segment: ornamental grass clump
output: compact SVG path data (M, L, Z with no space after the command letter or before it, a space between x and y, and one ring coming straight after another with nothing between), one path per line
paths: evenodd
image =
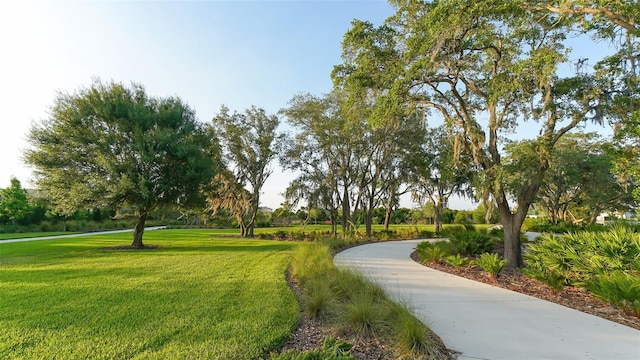
M337 302L336 295L331 286L325 281L312 280L307 282L303 290L303 307L307 314L312 318L320 318L324 319L328 318L331 314L332 309L336 306Z
M312 243L306 246L300 246L296 247L293 253L290 269L291 275L303 283L312 279L325 276L335 269L332 260L331 251L329 247L325 245L316 243Z
M442 359L447 357L438 347L432 338L428 328L413 316L405 306L392 303L390 309L390 316L393 320L391 324L394 334L394 338L398 348L397 350L399 359Z
M340 307L336 309L336 320L344 329L348 329L356 332L359 336L370 337L380 336L387 332L389 328L389 321L384 304L372 294L367 291L360 291L352 294L350 298L345 300Z

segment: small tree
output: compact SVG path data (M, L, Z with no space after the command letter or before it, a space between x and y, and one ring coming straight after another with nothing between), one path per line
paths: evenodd
M10 186L4 189L0 189L0 218L5 218L12 222L15 226L16 221L19 221L25 218L32 210L32 206L29 200L29 196L26 190L21 185L20 181L13 176L10 180Z
M120 208L127 206L135 210L137 221L133 234L132 248L143 248L143 235L145 222L150 211L166 206L185 206L202 201L201 188L210 182L214 172L212 144L197 121L193 110L176 97L160 98L149 97L141 85L133 84L130 88L115 82L105 84L96 79L93 84L72 94L58 94L49 119L32 128L28 138L32 147L25 154L25 161L35 168L36 182L40 191L52 201L58 213L69 215L79 208Z

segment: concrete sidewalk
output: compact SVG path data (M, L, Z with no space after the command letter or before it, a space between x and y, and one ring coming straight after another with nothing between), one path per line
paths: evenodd
M0 244L7 243L22 242L42 240L52 240L64 238L83 237L96 235L100 235L120 233L132 233L134 229L128 229L124 230L116 230L96 232L81 233L65 235L47 236L42 237L22 238L14 239L0 240ZM164 229L167 227L165 226L157 226L155 227L146 227L144 231L148 231Z
M459 359L570 359L635 360L640 359L640 331L556 304L504 289L473 281L425 267L410 260L410 254L423 239L369 244L348 249L336 255L334 261L336 265L354 269L383 286L392 298L409 307L417 318L421 320L442 338L448 348L461 352Z

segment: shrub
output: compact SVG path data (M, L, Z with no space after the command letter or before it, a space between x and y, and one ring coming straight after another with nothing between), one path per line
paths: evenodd
M444 258L444 261L448 264L457 267L461 267L469 265L471 260L467 257L463 257L462 258L460 254L454 254L456 255L451 255Z
M448 225L441 230L439 235L445 237L449 237L455 234L460 233L466 230L464 226L460 225Z
M281 240L287 239L287 238L289 234L287 231L283 230L278 230L273 233L273 237L277 239L283 239Z
M504 267L508 261L506 259L502 259L495 253L483 253L475 260L475 264L480 267L488 273L489 273L492 279L496 279L499 273Z
M458 253L466 255L475 255L490 251L493 246L493 240L489 235L476 231L465 230L459 233L451 234L449 238L451 242L455 247Z
M393 230L382 230L378 232L374 232L374 236L376 240L389 240L398 238L398 234Z
M541 281L548 285L551 288L556 291L561 291L567 283L567 280L561 272L555 270L547 269L543 267L537 263L532 263L522 270L524 274L531 277Z
M436 242L422 242L416 247L416 251L419 258L422 263L437 263L443 260L445 257L454 253L451 243L444 241L440 241Z
M525 261L529 266L536 264L543 268L558 272L566 279L569 284L580 286L594 276L604 274L608 274L618 270L629 273L638 270L638 259L640 259L640 233L635 232L632 228L620 225L616 225L606 232L586 232L570 233L562 236L550 235L544 235L539 238L539 243L531 244L523 255Z
M640 317L640 276L634 276L618 270L610 274L598 275L589 280L585 284L586 288L596 296L606 301L618 306L626 313L633 316Z

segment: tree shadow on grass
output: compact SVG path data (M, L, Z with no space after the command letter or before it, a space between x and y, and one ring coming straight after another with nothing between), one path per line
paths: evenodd
M139 251L150 250L154 250L162 248L160 245L145 245L142 247L134 247L130 245L125 245L123 246L119 246L103 247L99 249L102 250L106 250L117 251L122 250Z

